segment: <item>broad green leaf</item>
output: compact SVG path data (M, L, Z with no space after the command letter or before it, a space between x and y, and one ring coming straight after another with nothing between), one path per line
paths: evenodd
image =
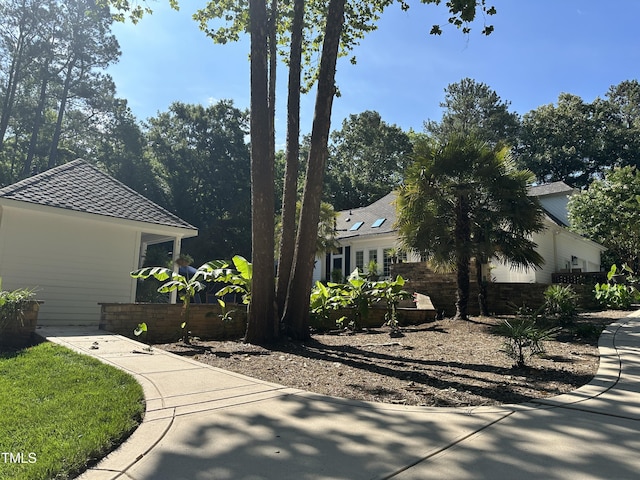
M138 324L137 328L134 331L134 335L139 336L143 333L146 332L147 332L147 326L145 322Z
M252 280L252 264L243 257L239 255L235 255L232 260L235 266L238 271L243 278L248 280Z

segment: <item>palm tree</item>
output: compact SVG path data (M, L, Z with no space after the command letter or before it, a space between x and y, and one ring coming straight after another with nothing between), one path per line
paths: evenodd
M494 256L517 267L540 266L544 260L535 250L536 245L530 235L543 229L542 210L536 200L527 196L528 187L534 177L530 172L516 169L506 148L494 149L470 136L463 137L454 135L444 144L429 138L419 139L415 147L414 163L409 167L397 199L398 216L397 225L402 242L406 247L425 253L429 259L437 265L454 267L457 274L456 318L468 319L470 263L474 257L479 266ZM482 281L479 267L478 280Z

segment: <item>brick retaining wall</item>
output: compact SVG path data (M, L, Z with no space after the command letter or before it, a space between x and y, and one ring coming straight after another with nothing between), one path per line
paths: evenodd
M181 339L182 304L162 304L140 303L131 304L111 303L101 303L101 312L100 329L137 339L133 332L139 323L146 323L148 330L145 338L139 339L152 344L173 342ZM191 304L190 313L189 330L192 336L205 340L239 339L244 336L246 329L246 306L227 304L227 310L235 310L230 321L223 322L220 317L221 309L218 304ZM403 308L398 310L398 318L400 325L413 325L435 320L435 311L412 308ZM385 322L385 308L370 308L368 317L359 322L360 328L380 328ZM351 317L353 310L346 309L332 312L330 320L324 324L313 322L311 326L319 331L336 330L336 320L343 316Z
M161 304L139 303L134 304L102 303L101 310L100 329L119 334L132 338L136 338L132 331L141 323L146 322L148 330L144 341L151 343L165 343L178 341L182 336L180 325L183 321L182 316L182 304ZM227 305L227 311L234 310L231 321L221 321L221 307L217 304L190 304L190 318L188 328L192 336L198 337L204 340L238 339L244 336L246 328L246 305Z
M390 265L392 276L401 275L407 282L406 290L419 292L429 296L437 312L449 316L455 315L456 290L456 273L446 274L435 273L427 268L424 263L403 263ZM514 307L527 306L534 309L540 307L544 302L544 292L549 285L534 283L491 283L487 284L487 300L489 312L493 314L514 314ZM576 284L571 286L579 297L578 307L585 309L598 309L593 292L593 285L582 285ZM468 310L471 315L479 314L478 289L472 268Z
M34 343L35 339L35 333L40 305L42 301L28 301L23 310L23 315L22 322L16 319L9 320L0 333L0 347L19 348L23 348Z

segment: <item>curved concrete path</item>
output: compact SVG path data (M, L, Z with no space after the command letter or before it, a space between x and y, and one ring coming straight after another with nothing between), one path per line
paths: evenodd
M215 368L156 349L152 354L144 353L142 344L120 336L74 327L43 327L38 332L45 338L130 372L143 386L148 405L144 422L123 445L81 476L82 480L120 479L125 480L226 480L291 479L300 480L417 479L640 479L640 312L609 326L600 339L600 369L591 383L571 393L526 404L469 408L436 408L397 406L331 398L265 382Z

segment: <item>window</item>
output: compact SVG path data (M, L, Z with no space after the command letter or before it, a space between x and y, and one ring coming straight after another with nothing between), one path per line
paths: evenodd
M377 263L377 250L369 250L368 255L368 261L371 262L373 261Z
M371 226L371 228L378 228L385 222L386 218L378 218Z
M383 276L385 277L389 277L390 273L390 264L391 264L393 260L391 254L392 253L391 249L385 249L383 252Z
M359 229L364 223L365 222L359 221L361 222L357 222L348 230L352 231L355 231Z
M364 251L356 251L355 254L355 258L356 268L361 272L365 271L364 270Z

